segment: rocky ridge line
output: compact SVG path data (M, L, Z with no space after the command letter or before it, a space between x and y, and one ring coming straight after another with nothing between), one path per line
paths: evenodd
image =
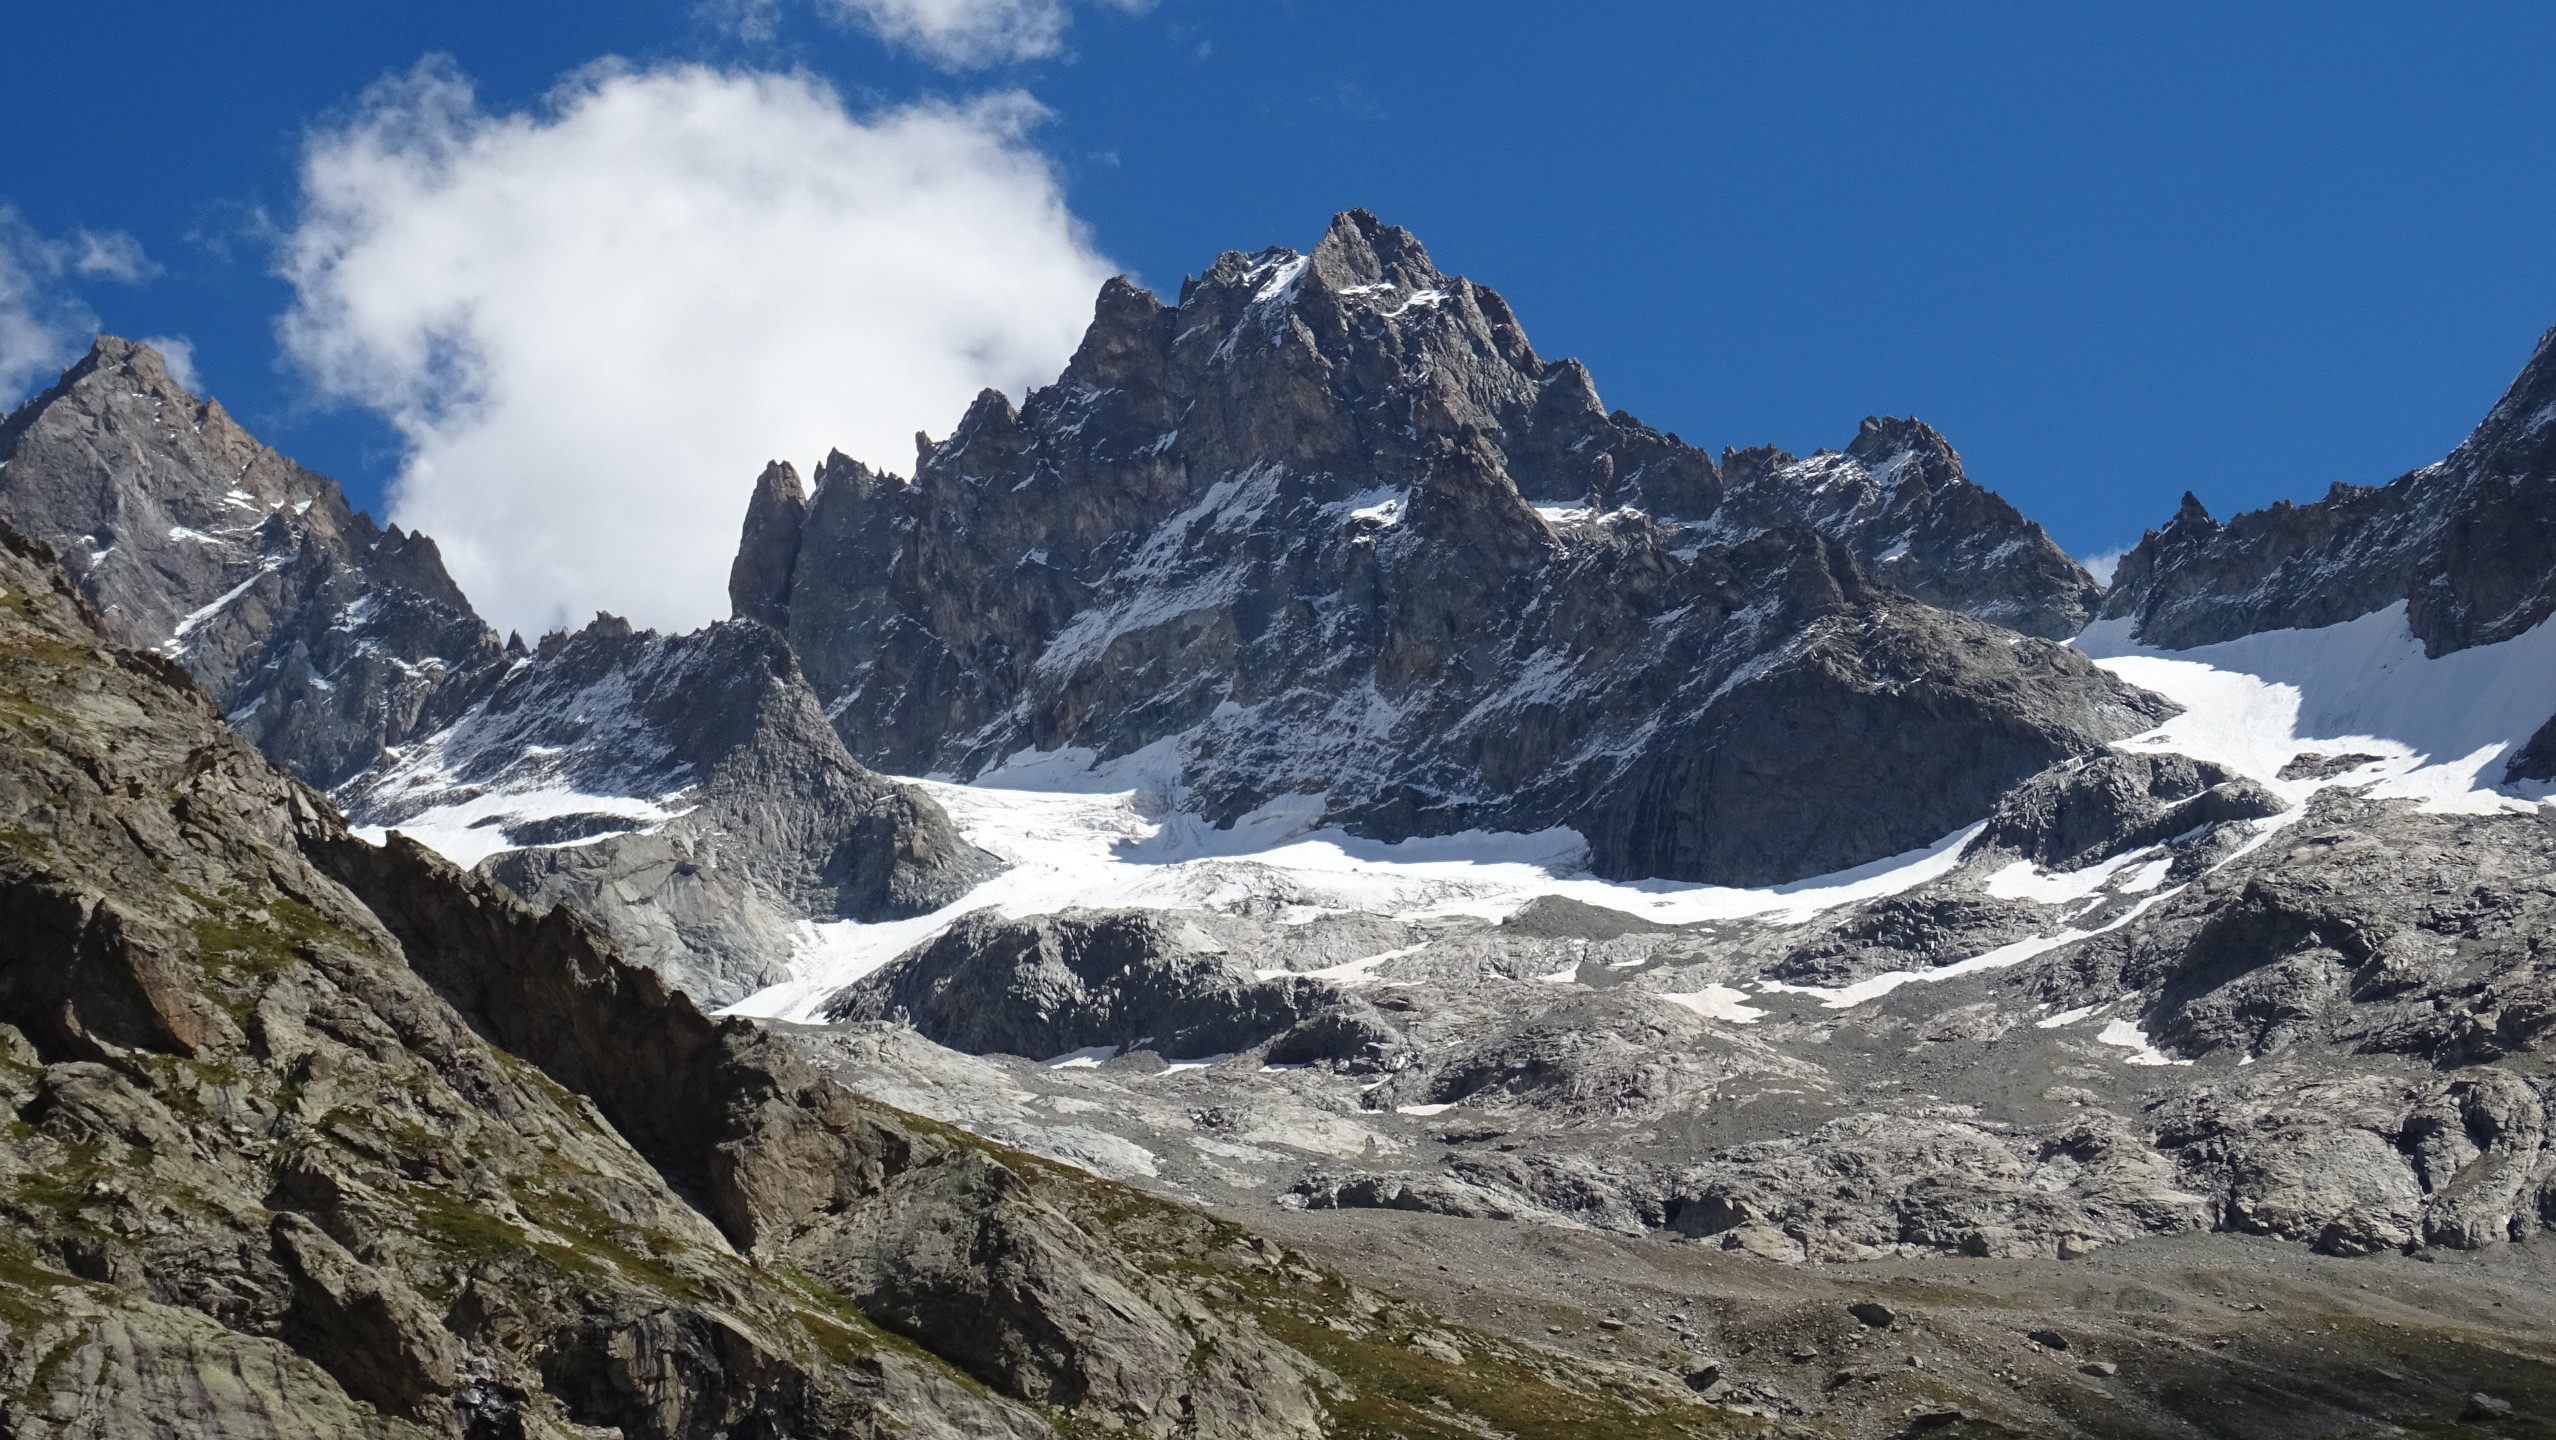
M1409 234L1350 211L1311 253L1226 254L1171 305L1114 280L1067 371L1019 408L989 391L944 442L923 446L912 484L834 456L805 493L789 467L767 469L752 500L731 583L735 613L783 628L853 753L892 772L978 774L1020 750L1077 747L1107 758L1174 743L1180 804L1221 824L1276 801L1382 839L1467 830L1581 829L1599 874L1758 883L1837 869L1928 843L1983 813L2013 781L2145 725L2163 712L2063 648L1971 617L2054 637L2074 631L2096 593L2086 575L2002 501L1969 483L1942 437L1912 421L1870 421L1849 451L1800 461L1768 451L1713 459L1602 407L1581 366L1539 358L1496 293L1439 272Z
M149 346L104 335L57 383L0 421L0 518L51 546L119 642L178 658L246 737L317 786L333 787L377 762L386 749L446 724L493 681L506 656L447 574L434 542L350 510L339 487L255 441L216 401L187 394Z
M2167 526L2149 532L2120 562L2102 608L2104 617L2129 620L2138 640L2166 649L2187 649L2262 631L2334 625L2403 601L2413 630L2432 657L2512 638L2556 613L2556 329L2548 331L2500 401L2448 457L2379 487L2337 483L2324 499L2303 505L2282 502L2220 523L2190 494Z
M118 641L171 656L208 691L238 731L375 828L412 822L438 807L477 804L473 854L503 850L508 881L542 902L569 900L606 919L635 953L708 1001L733 1000L782 975L796 927L808 920L875 919L934 910L986 873L991 863L957 838L933 802L858 765L826 726L785 643L756 627L723 622L686 636L658 636L605 616L579 632L501 647L446 574L433 541L352 512L338 486L258 444L215 401L186 394L149 346L102 335L85 358L0 425L0 517L52 546ZM564 792L582 805L543 805Z

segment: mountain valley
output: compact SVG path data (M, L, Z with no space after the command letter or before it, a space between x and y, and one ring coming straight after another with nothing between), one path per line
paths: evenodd
M1915 419L1870 418L1842 451L1702 450L1604 406L1585 367L1540 356L1496 292L1438 271L1414 236L1352 210L1308 252L1226 253L1168 302L1113 280L1064 374L1020 401L989 391L901 478L844 456L763 471L742 516L727 619L675 636L600 617L527 643L480 622L427 537L383 527L175 381L150 347L110 338L0 425L0 897L0 1214L0 1434L898 1435L2535 1435L2556 1415L2556 817L2556 330L2452 455L2393 482L2217 521L2192 497L2101 585Z

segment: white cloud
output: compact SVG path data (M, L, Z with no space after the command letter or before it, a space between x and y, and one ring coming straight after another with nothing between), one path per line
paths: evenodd
M289 355L328 393L379 409L404 433L410 453L393 492L393 518L437 537L458 581L497 626L536 632L605 608L657 627L690 627L726 613L724 581L752 480L768 457L809 465L834 445L878 467L909 472L916 429L946 430L978 390L1050 382L1086 327L1099 283L1109 275L1024 132L1039 111L1018 94L855 117L814 78L689 68L594 70L568 81L540 114L487 114L448 62L430 61L372 91L354 120L310 139L302 170L306 209L283 254L298 300L279 326Z
M13 208L0 205L0 410L5 410L82 353L97 330L98 316L64 283L67 275L137 281L159 273L138 242L123 232L76 231L67 239L49 239L28 226Z
M189 338L173 336L151 336L141 342L159 353L171 378L183 389L200 397L203 393L200 378L195 366L195 346Z
M1018 61L1053 54L1059 47L1069 18L1064 0L826 0L840 16L872 30L889 43L905 46L948 68L969 68Z
M2099 584L2109 587L2120 560L2128 553L2126 549L2117 547L2086 556L2077 557L2078 563L2088 571Z
M61 247L61 252L69 268L84 276L134 283L156 277L162 269L147 256L136 238L123 232L94 232L83 229L75 232Z
M816 0L816 9L836 22L871 32L889 44L910 50L943 69L957 71L1036 59L1058 52L1072 17L1068 0ZM695 13L749 42L769 42L778 34L782 0L696 0ZM1140 14L1152 9L1157 0L1093 0L1126 13Z

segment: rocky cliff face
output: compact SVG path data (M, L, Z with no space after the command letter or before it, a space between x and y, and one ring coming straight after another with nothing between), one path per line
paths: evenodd
M233 728L374 827L454 819L447 847L475 858L503 852L508 881L545 902L567 899L606 919L632 950L707 1001L732 1000L780 976L794 927L809 919L878 918L937 908L985 870L931 804L854 763L823 722L785 645L751 626L724 625L690 636L635 635L617 620L503 649L444 571L434 543L350 510L339 487L255 442L214 401L187 395L148 346L102 336L88 356L0 425L0 518L53 547L116 639L173 657L222 707Z
M955 899L995 866L960 838L934 802L853 762L825 720L782 637L754 621L730 621L678 637L639 631L608 615L579 632L549 636L458 721L341 789L338 799L365 826L419 830L454 854L490 853L490 872L530 900L570 903L604 923L630 953L706 1003L725 1003L784 977L796 927L806 920L878 920L930 911Z
M1355 1417L1437 1434L1415 1388L1427 1360L1393 1343L1288 1342L1351 1297L1340 1279L1230 1225L978 1142L852 1096L749 1021L712 1022L570 910L541 913L409 842L376 849L232 734L184 674L156 654L116 649L43 549L0 529L0 1216L0 1433L30 1437L120 1435L465 1437L1044 1436L1095 1426L1157 1436L1309 1438ZM1493 1342L1480 1348L1530 1366L1523 1388L1446 1417L1467 1430L1560 1411L1597 1430L1629 1433L1695 1407L1673 1375L1542 1359ZM1439 1331L1435 1316L1364 1292L1356 1335Z
M0 1154L1 1263L0 1423L11 1435L527 1435L609 1425L625 1435L877 1434L897 1408L919 1411L926 1433L1044 1434L1044 1423L900 1355L861 1325L752 1267L599 1116L534 1068L495 1050L414 971L372 910L303 857L299 840L330 832L327 804L232 737L179 670L149 653L108 649L71 590L12 536L0 542L0 966L0 1098L13 1122Z
M0 518L53 547L120 643L162 651L185 666L244 736L318 786L334 786L377 762L385 748L431 731L464 710L502 663L499 643L446 574L434 542L350 510L337 486L255 441L214 401L185 393L149 346L105 336L57 384L0 422Z
M945 442L924 446L912 484L835 456L806 495L783 466L760 481L732 579L737 614L784 627L848 746L890 771L976 773L1023 748L1081 747L1107 757L1174 740L1187 804L1221 823L1288 796L1319 795L1321 817L1379 836L1572 825L1588 836L1601 873L1755 882L1838 868L1926 842L1979 815L2008 783L2148 723L2156 708L2051 643L2022 643L1974 615L2048 637L2072 633L2094 596L2090 580L2008 506L1970 483L1943 439L1914 421L1871 421L1845 454L1708 456L1603 408L1581 366L1539 358L1496 293L1438 272L1411 236L1353 211L1310 253L1227 254L1172 305L1114 281L1066 374L1019 409L988 393Z
M2140 641L2176 650L2272 629L2325 627L2405 601L2413 630L2433 656L2512 638L2556 613L2556 330L2550 330L2500 402L2448 458L2379 487L2337 484L2325 499L2305 505L2280 504L2219 523L2190 495L2168 526L2150 533L2121 561L2103 605L2104 616L2129 619Z

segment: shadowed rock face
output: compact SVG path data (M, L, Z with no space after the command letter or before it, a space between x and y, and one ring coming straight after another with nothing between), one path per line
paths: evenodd
M927 912L953 901L996 864L961 838L934 802L857 764L825 721L784 639L756 621L725 621L685 635L663 636L605 615L581 631L549 637L461 720L389 765L343 787L337 799L363 824L396 828L455 800L558 793L643 798L675 814L660 823L594 812L501 822L511 849L485 862L490 873L537 904L570 903L602 923L633 956L706 1003L724 1004L784 977L796 928L807 919L875 920Z
M556 1048L594 1034L610 1012L592 991L641 989L689 1025L621 1026L611 1039L624 1070L694 1079L694 1108L727 1114L744 1079L701 1085L693 1056L718 1049L719 1034L649 977L600 952L575 972L561 946L457 944L534 931L520 903L430 868L414 872L406 898L475 915L477 935L392 937L377 911L330 875L398 861L348 838L325 802L243 744L180 670L143 652L113 650L44 551L0 528L0 1116L0 1429L14 1436L137 1435L464 1437L558 1434L570 1423L663 1440L718 1434L879 1435L896 1412L925 1435L1046 1435L1045 1423L867 1335L819 1300L759 1273L623 1135L540 1071L491 1047L483 1017L459 1014L439 991L500 961L518 990L555 997ZM654 1146L687 1181L711 1156ZM654 1352L687 1364L631 1364Z
M553 784L608 801L689 791L682 817L651 831L607 811L508 821L505 879L541 901L571 900L601 918L645 960L710 1001L734 1000L783 974L794 928L808 919L875 918L933 910L990 869L928 800L859 766L833 736L780 636L754 624L721 624L688 636L660 636L607 617L580 633L502 649L445 572L433 541L351 511L338 487L257 443L214 402L185 394L147 345L101 336L90 354L0 427L0 517L54 548L115 639L173 657L217 701L236 730L370 824L395 825L459 794Z
M2215 643L2266 629L2325 627L2405 601L2414 632L2433 656L2512 638L2556 612L2556 330L2549 331L2499 403L2447 458L2380 487L2337 484L2323 500L2304 505L2279 504L2220 523L2190 494L2170 524L2149 534L2120 561L2103 615L2129 619L2139 640L2170 650Z
M940 1043L969 1053L1007 1053L1040 1059L1091 1049L1131 1050L1149 1046L1174 1057L1227 1055L1274 1042L1273 1062L1300 1064L1321 1060L1373 1069L1401 1050L1400 1038L1367 1006L1322 983L1289 976L1261 979L1230 949L1186 918L1142 912L1071 912L1014 922L987 911L968 916L924 947L832 997L823 1011L828 1021L900 1020Z
M1571 824L1588 836L1601 873L1758 883L1852 864L1928 842L1978 815L2014 780L2150 722L2158 708L2061 649L2014 638L1977 616L2051 637L2073 633L2095 592L2083 572L2002 502L1969 483L1942 437L1912 421L1871 421L1845 454L1708 456L1603 408L1581 366L1538 358L1496 293L1438 272L1412 237L1352 211L1313 250L1225 255L1171 305L1112 281L1066 374L1019 409L989 392L905 482L834 456L806 496L786 466L766 471L751 506L731 589L736 613L783 626L853 753L890 771L976 773L1021 748L1087 747L1109 757L1178 736L1187 803L1221 823L1288 794L1324 794L1326 817L1380 837Z
M256 442L215 401L186 394L147 345L103 336L56 384L0 423L0 518L53 548L118 641L178 658L246 738L315 784L330 787L369 767L391 746L448 723L494 680L501 647L446 573L434 542L350 510L339 487Z
M235 736L180 670L152 654L114 649L47 553L0 526L0 1369L0 1433L29 1440L124 1434L413 1440L614 1433L631 1440L1043 1437L1098 1428L1172 1440L1315 1440L1357 1415L1415 1434L1415 1374L1395 1349L1345 1379L1274 1333L1348 1308L1349 1286L1233 1225L993 1147L853 1095L753 1022L710 1019L570 909L541 912L402 839L378 848ZM1543 1359L1516 1390L1477 1402L1464 1430L1515 1430L1515 1416L1577 1406L1589 1433L1619 1433L1690 1401L1666 1378ZM1437 1317L1359 1291L1363 1330L1432 1328Z

